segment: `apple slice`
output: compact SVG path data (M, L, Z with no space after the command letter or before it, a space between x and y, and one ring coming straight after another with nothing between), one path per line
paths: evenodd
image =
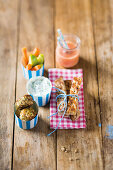
M38 64L43 64L44 62L44 55L43 54L39 54L37 58Z
M39 64L38 63L37 57L31 54L29 57L29 64L33 65L31 66L33 67Z
M40 64L41 67L43 67L43 64Z

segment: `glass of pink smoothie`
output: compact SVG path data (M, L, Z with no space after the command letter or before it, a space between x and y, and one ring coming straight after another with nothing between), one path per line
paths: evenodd
M77 35L69 34L64 34L64 38L69 48L70 49L67 49L63 46L62 45L60 42L57 42L56 55L56 61L59 65L64 67L67 68L72 67L78 63L80 54L80 41L79 37L75 36Z

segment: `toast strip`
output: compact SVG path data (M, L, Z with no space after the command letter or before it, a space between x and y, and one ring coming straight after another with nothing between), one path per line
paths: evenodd
M74 77L73 81L69 80L63 80L63 78L61 77L55 80L55 87L60 89L64 91L67 94L73 94L78 95L80 88L82 80L82 78L80 78ZM78 99L73 97L68 97L67 102L67 110L65 114L65 117L70 117L72 120L73 121L78 119L80 115L79 106ZM60 103L65 99L62 98L58 98L57 101L57 107L58 107ZM62 110L64 106L64 103L62 103L59 109L60 110ZM58 113L59 115L63 115L64 111L63 109L63 111L59 111ZM59 94L63 94L62 92L58 92L57 90L57 97Z
M73 121L78 119L80 115L79 107L78 98L70 97L69 97L67 105L67 109L66 116L68 116L68 114ZM72 80L72 85L70 89L70 94L78 95L80 88L82 80L82 78L80 78L74 77L73 82Z
M63 77L58 77L60 78L56 79L54 83L55 83L55 87L60 89L66 93L66 87L64 82ZM62 98L58 98L57 101L57 109L59 105L64 99ZM59 108L59 110L62 110L64 106L64 103L62 103ZM64 113L64 109L63 111L59 111L58 114L61 115ZM57 97L59 94L63 94L61 91L60 93L57 89Z

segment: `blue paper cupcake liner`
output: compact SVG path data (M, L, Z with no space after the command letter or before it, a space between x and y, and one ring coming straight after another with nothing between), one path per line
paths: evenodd
M49 101L50 100L51 92L43 96L36 96L30 95L34 98L33 99L37 104L37 105L41 107L41 106L45 106Z
M16 115L15 113L15 119L16 123L20 128L25 129L31 129L35 127L38 121L38 113L35 118L29 121L26 121L19 119Z
M44 63L43 65L39 70L35 71L28 70L21 64L24 76L26 79L31 79L32 77L43 76L44 74Z
M32 96L33 100L35 101L38 106L44 106L49 102L51 94L52 86L51 82L48 78L41 76L39 77L30 79L27 83L26 87L27 91L28 94ZM50 84L50 86L46 94L45 92L44 95L42 92L42 95L34 94L32 95L29 89L29 85L36 80L40 79L41 78L46 79Z

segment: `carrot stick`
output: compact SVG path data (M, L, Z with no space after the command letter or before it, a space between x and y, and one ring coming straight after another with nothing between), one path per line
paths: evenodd
M27 62L28 64L28 60L27 49L25 46L24 48L22 48L23 55L25 58L25 59Z
M42 67L39 65L37 65L33 67L36 71L40 69Z
M36 47L33 51L33 55L38 56L40 52L41 51L37 48Z
M42 67L39 65L35 65L37 66L32 67L31 71L36 71L40 69Z
M28 65L28 60L26 60L26 59L23 55L22 58L22 64L26 69L27 63Z
M32 68L32 65L30 64L29 64L25 67L29 70L33 69Z
M34 67L30 70L32 71L36 71L36 69Z

